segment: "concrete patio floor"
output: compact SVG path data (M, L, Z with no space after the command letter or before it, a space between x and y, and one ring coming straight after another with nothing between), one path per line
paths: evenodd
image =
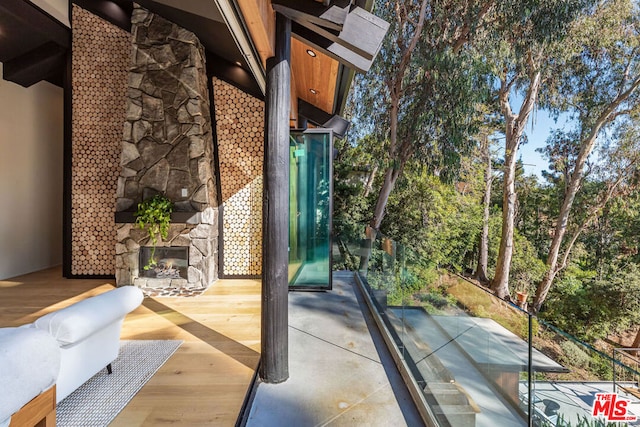
M333 290L326 292L289 292L289 368L290 378L285 382L277 385L260 383L248 415L246 425L263 427L276 426L422 426L423 423L365 304L351 272L333 272Z

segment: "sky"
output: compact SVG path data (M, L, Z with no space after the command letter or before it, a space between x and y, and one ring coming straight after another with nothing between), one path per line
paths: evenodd
M519 157L523 162L526 175L535 174L541 179L542 177L542 171L548 169L548 162L542 156L542 154L535 151L537 148L541 148L546 145L546 141L553 129L562 129L564 125L568 123L568 118L561 116L556 123L546 110L539 109L531 113L525 132L528 138L528 143L519 146Z

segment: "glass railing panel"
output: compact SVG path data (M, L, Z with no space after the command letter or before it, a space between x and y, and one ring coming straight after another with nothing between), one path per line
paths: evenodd
M640 348L619 348L614 350L613 355L612 373L614 392L622 394L626 398L635 398L640 399Z
M635 357L624 355L624 351L614 351L614 355L609 355L544 322L540 322L533 338L533 344L536 350L554 359L562 366L562 370L556 372L537 369L534 374L533 396L534 408L533 418L540 425L577 426L634 425L638 423L627 424L624 420L616 424L606 422L608 411L606 403L598 412L599 416L594 417L594 406L599 394L610 396L616 393L616 399L629 399L635 403L628 408L640 416L640 392L633 396L633 389L637 390L637 370L630 365ZM629 387L631 394L617 386L619 384Z
M527 343L489 316L493 310L494 317L503 322L505 315L494 307L507 305L471 284L457 281L449 283L439 281L434 266L409 248L378 234L371 244L371 255L365 272L372 298L376 300L405 357L405 361L424 394L425 399L441 425L468 426L509 426L526 425L526 413L522 412L519 385L527 366ZM520 341L520 353L515 353L505 341L505 337ZM513 321L517 333L527 332L527 321Z
M497 298L485 289L454 273L443 274L423 256L406 246L378 233L363 234L359 242L351 239L342 243L365 279L366 287L403 357L404 362L422 391L426 402L441 426L606 426L606 422L593 416L593 403L597 393L617 393L620 397L632 401L630 415L640 415L640 397L638 390L640 350L616 352L613 357L585 344L523 310L516 305ZM362 255L369 255L363 263Z
M527 332L526 320L521 322L519 313L514 313L515 309L472 284L453 276L450 280L438 281L414 294L413 300L420 303L412 309L422 320L422 337L432 350L431 365L437 367L441 364L444 369L439 371L440 380L449 380L449 385L443 390L438 378L432 378L432 382L427 382L426 391L432 393L452 424L483 426L509 426L526 425L526 414L522 409L519 383L526 378L528 354L528 345L521 334ZM457 406L451 406L451 396L456 396Z

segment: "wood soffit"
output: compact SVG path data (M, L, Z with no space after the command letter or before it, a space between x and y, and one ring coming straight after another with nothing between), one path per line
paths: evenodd
M292 39L291 47L292 78L295 82L298 97L328 113L332 113L334 108L334 102L339 65L337 61L322 53L310 47L297 39ZM313 57L306 52L309 50L313 51L317 56Z
M336 113L335 109L340 65L336 59L325 54L318 49L294 37L291 46L292 100L301 99L328 113ZM243 15L244 21L255 45L263 65L266 64L266 59L272 56L274 51L275 13L271 0L236 0ZM315 13L323 13L327 8L315 0L297 0L297 5L307 10L307 7ZM292 117L295 121L297 105L292 105ZM339 17L335 17L334 27L339 29ZM338 0L346 5L350 2L346 0ZM308 51L313 52L316 56L311 56Z

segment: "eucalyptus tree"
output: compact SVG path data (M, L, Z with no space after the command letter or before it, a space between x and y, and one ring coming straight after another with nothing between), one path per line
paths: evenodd
M557 80L556 84L547 88L545 103L557 111L569 113L579 124L572 142L578 149L575 158L568 167L566 187L547 258L547 272L537 289L532 309L537 312L543 303L555 277L565 263L558 263L560 250L566 233L573 203L583 181L584 167L600 136L611 126L627 117L640 114L640 15L637 2L633 0L601 0L589 12L573 23L569 32L571 42L564 45L565 52L554 64L553 70Z
M476 268L475 277L481 284L485 285L490 282L487 277L488 263L489 239L490 202L491 198L491 190L493 179L493 173L489 139L488 135L483 135L480 144L480 154L482 162L484 165L484 189L482 201L483 212L482 227L479 239L478 252L478 260Z
M503 3L495 12L493 25L487 28L479 48L484 54L496 81L498 102L504 119L505 150L502 196L503 200L502 227L498 256L494 276L491 282L491 287L499 298L509 298L509 276L513 257L516 205L517 200L515 183L518 152L528 120L537 103L541 87L554 77L551 67L562 45L568 43L566 28L577 16L584 6L585 0L523 0L525 1Z
M483 91L477 89L480 83L474 70L476 58L465 48L497 0L428 0L414 1L392 0L379 3L376 12L392 24L377 59L368 73L357 78L352 97L355 119L360 133L373 133L384 146L384 154L378 160L382 182L369 224L375 231L380 228L390 195L409 160L415 159L435 173L445 177L460 162L460 154L473 146L471 138L476 101Z
M567 239L563 246L563 251L558 260L556 270L557 274L568 266L571 252L581 235L586 232L593 223L603 216L603 211L613 204L634 194L638 190L640 167L640 133L637 125L625 121L613 134L611 140L599 150L599 160L589 166L589 172L584 175L581 186L581 191L576 194L573 205L575 212L568 224L566 234ZM558 164L572 164L562 160L557 149L558 142L563 141L559 136L564 134L558 131L547 146L545 152L552 151L554 162ZM563 166L559 171L564 175L562 179L557 180L557 185L562 186L566 192L568 185L564 182L570 178ZM565 145L573 148L563 153L570 158L573 157L570 152L578 153L573 139L567 139ZM614 224L615 234L620 234L622 228L628 228L629 224ZM608 256L603 259L603 263L609 263L620 255L612 257ZM610 247L611 252L616 252L619 248ZM591 254L598 258L602 258L602 254ZM553 219L556 224L558 214ZM616 211L623 209L616 207Z

